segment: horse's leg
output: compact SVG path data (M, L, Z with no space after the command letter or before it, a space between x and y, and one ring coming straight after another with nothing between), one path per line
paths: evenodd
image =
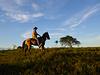
M42 50L45 50L44 45L42 46Z
M27 44L24 44L22 49L24 53L25 57L26 56L27 46Z
M28 43L28 50L31 55L31 45L32 44Z
M24 48L25 54L26 57L27 48L28 50L28 45L25 45L25 50Z
M29 46L28 50L31 56L31 46Z
M27 46L27 48L25 50L25 56L26 54L27 49L29 53L30 52L31 44L31 43L30 39L27 39L25 43Z
M26 57L26 53L27 49L25 47L25 55Z
M27 45L27 40L26 40L24 41L23 41L22 45L22 49L26 57Z
M41 45L41 51L44 51L44 45Z

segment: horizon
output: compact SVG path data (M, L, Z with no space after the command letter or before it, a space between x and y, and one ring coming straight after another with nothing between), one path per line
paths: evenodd
M34 26L38 27L37 33L38 32L41 36L44 32L48 32L50 35L51 39L47 41L45 47L54 47L56 46L55 41L61 39L59 38L68 35L72 36L81 42L81 47L100 47L100 24L100 0L83 0L85 1L79 0L40 0L4 0L0 0L0 48L10 48L14 45L21 46L22 42L27 38L31 38L32 36L32 30ZM61 44L58 44L58 48L60 45Z

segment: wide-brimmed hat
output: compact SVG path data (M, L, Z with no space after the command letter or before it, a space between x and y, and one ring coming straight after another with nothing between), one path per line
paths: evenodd
M39 29L36 27L32 28L35 29Z

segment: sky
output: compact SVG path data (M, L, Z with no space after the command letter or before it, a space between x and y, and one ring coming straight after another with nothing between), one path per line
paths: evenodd
M14 45L20 46L25 39L33 37L32 36L32 30L35 26L38 27L38 31L37 31L41 36L44 32L48 32L50 34L50 38L52 39L46 41L46 47L54 47L55 45L55 41L60 39L62 37L68 35L72 36L81 42L81 46L84 47L96 47L100 46L100 0L0 0L0 48L9 48Z

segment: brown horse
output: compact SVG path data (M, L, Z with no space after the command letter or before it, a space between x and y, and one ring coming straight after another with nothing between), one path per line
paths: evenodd
M31 38L27 38L29 39L24 40L22 44L22 47L25 52L25 56L26 55L26 51L29 51L31 55L31 53L30 50L32 45L37 46L38 46L37 41L38 40ZM48 33L49 32L46 32L40 37L38 37L39 44L39 48L41 48L41 50L44 50L45 41L48 39L49 41L50 37Z

